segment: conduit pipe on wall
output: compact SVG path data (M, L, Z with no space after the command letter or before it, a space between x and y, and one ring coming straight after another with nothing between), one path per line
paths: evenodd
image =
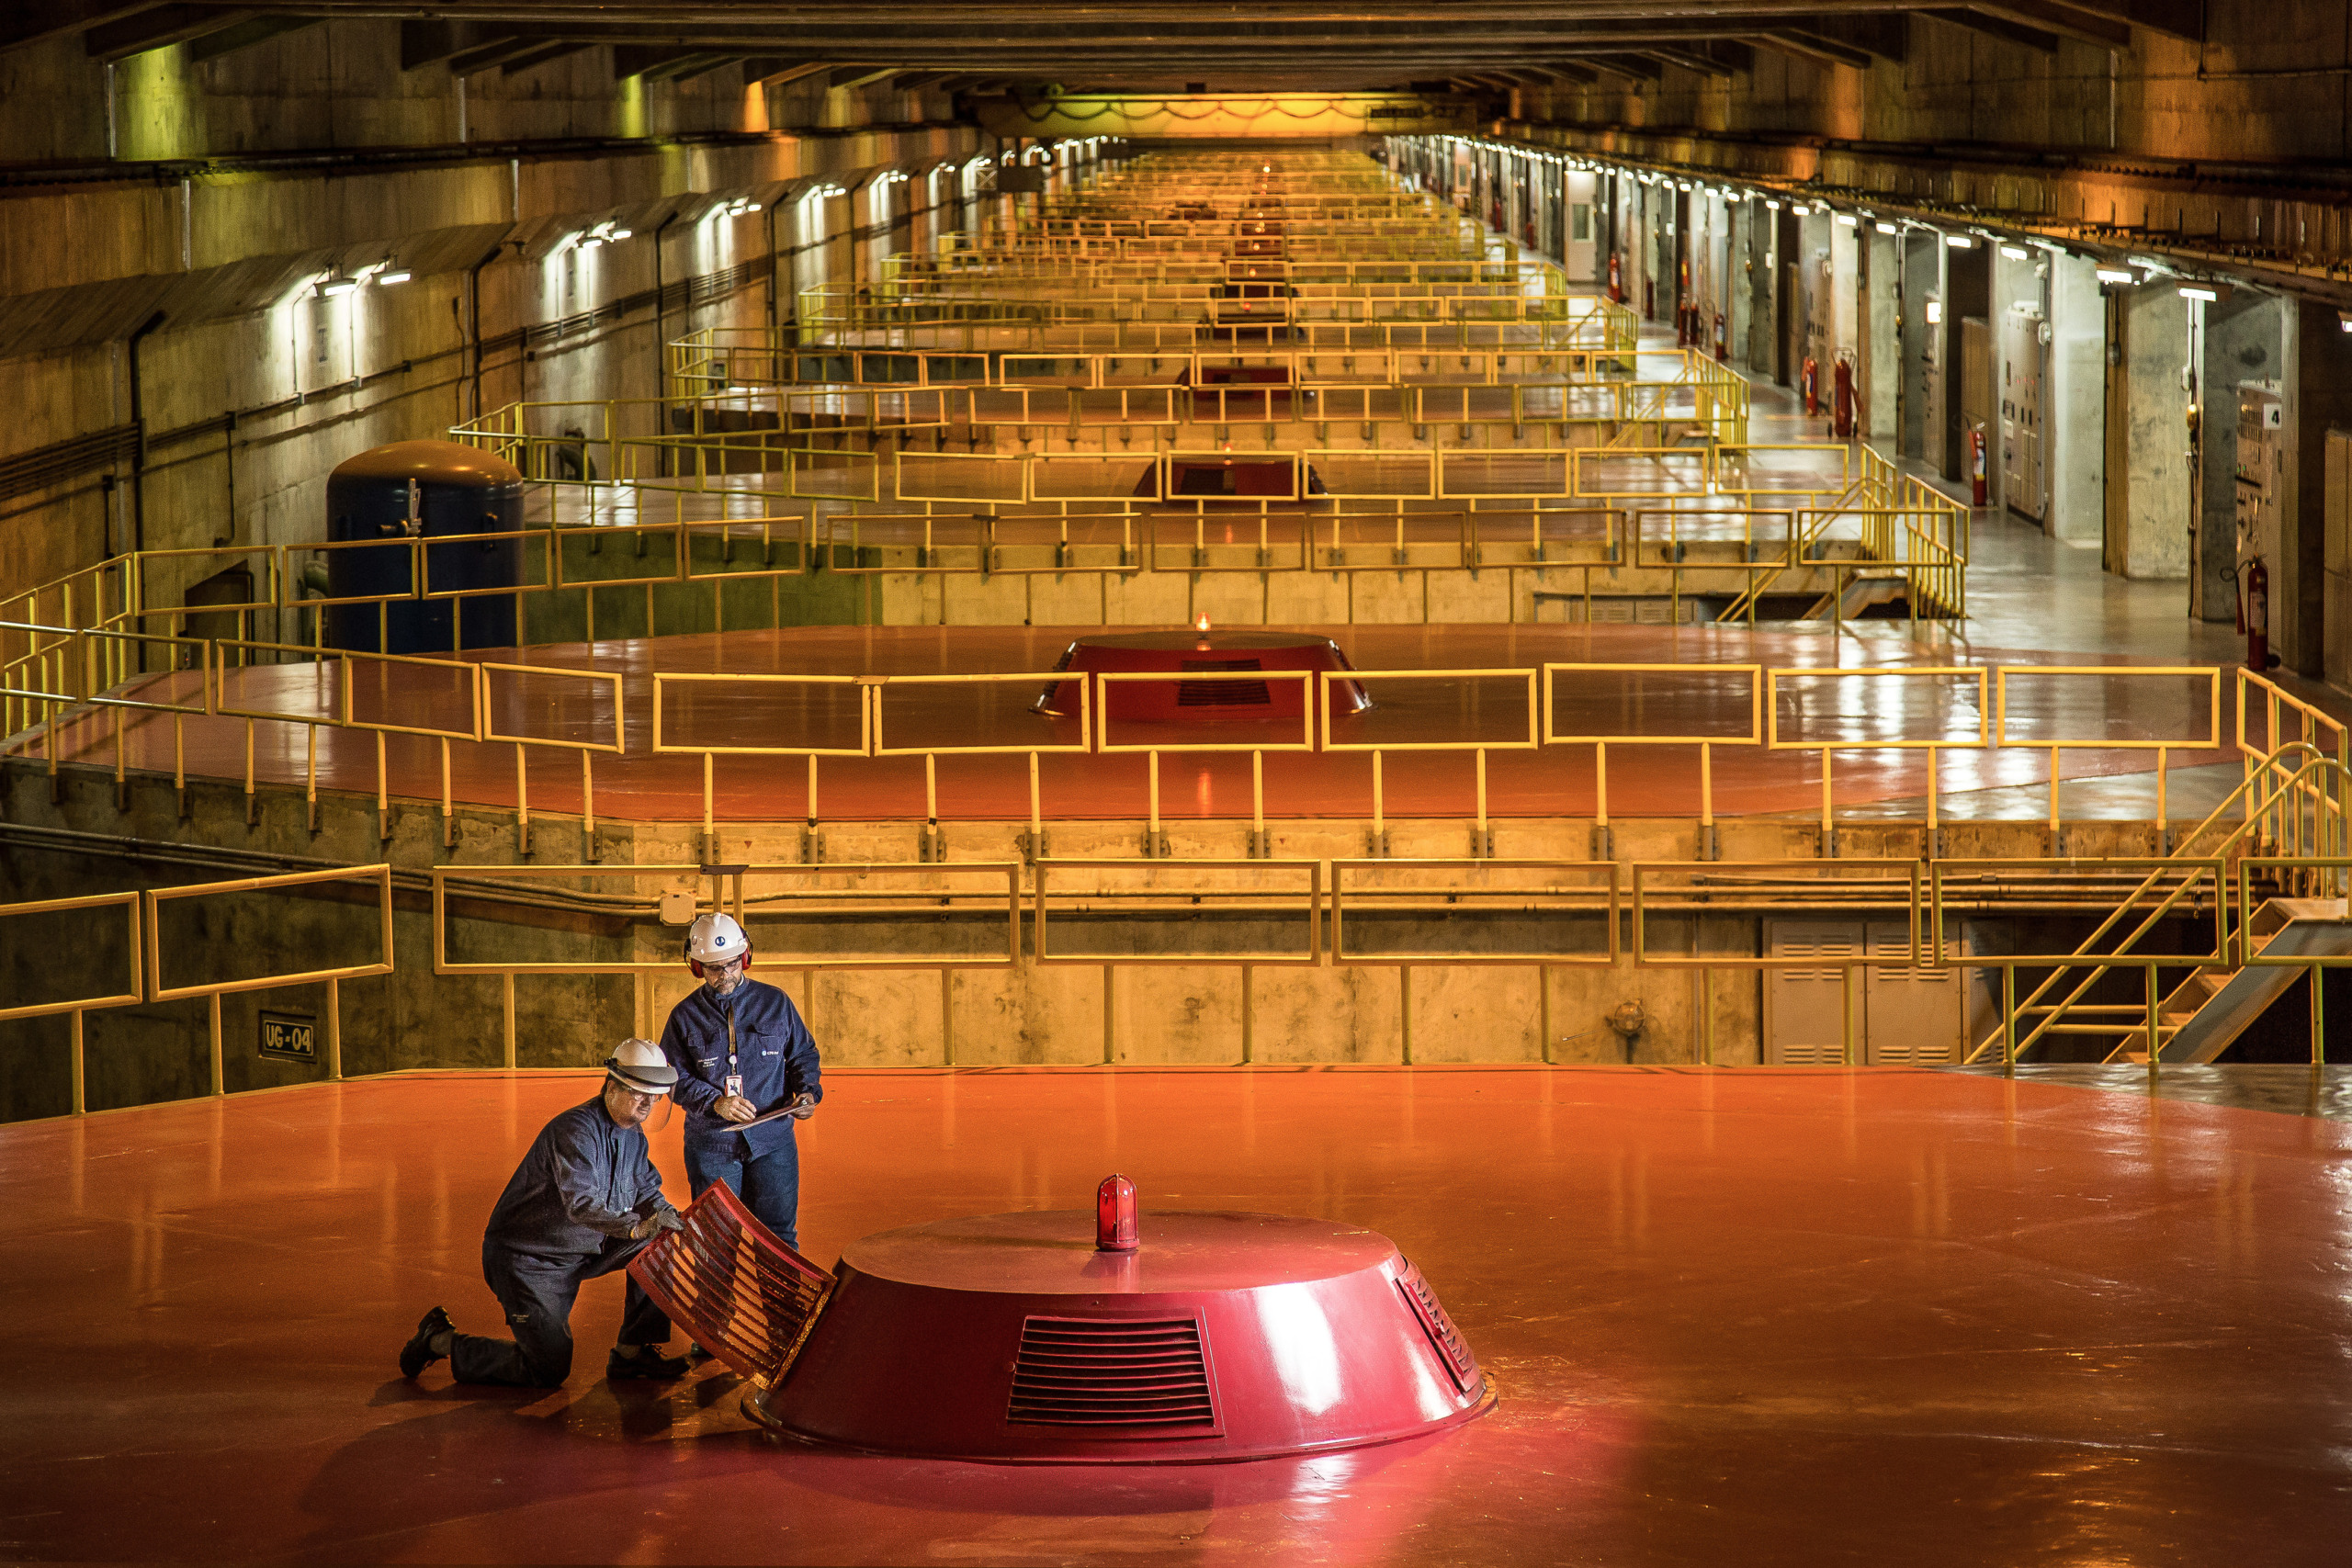
M472 366L471 378L473 396L472 419L479 421L483 412L483 341L481 298L481 274L498 255L504 243L503 239L497 243L469 270L468 280L469 301L469 332Z
M131 480L131 547L134 551L144 550L143 481L147 452L146 426L144 422L140 349L142 340L164 324L167 317L160 310L152 313L128 338L127 350L130 419L135 430Z
M654 397L658 403L666 394L664 369L666 334L665 328L665 306L662 246L664 231L677 220L678 213L673 209L656 226L652 235L652 257L654 276L654 310L655 315L652 358L655 382Z

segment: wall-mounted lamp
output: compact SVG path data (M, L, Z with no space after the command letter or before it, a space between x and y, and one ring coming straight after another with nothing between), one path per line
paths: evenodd
M1854 228L1859 226L1859 220L1856 215L1841 212L1835 215L1837 222L1843 227Z
M1924 315L1927 324L1931 326L1941 325L1943 319L1943 313L1941 300L1930 299L1925 301Z
M1974 248L1975 242L1973 237L1962 234L1947 234L1944 238L1948 247L1957 250L1967 250Z
M1884 235L1895 235L1899 231L1895 224L1883 220L1879 220L1874 223L1875 231Z
M333 276L322 280L317 287L317 293L323 298L332 298L351 293L360 287L360 278L344 276Z
M2177 291L2182 299L2212 303L2220 302L2229 298L2233 291L2233 286L2221 283L2192 283L2179 286Z
M2339 310L2339 324L2342 331L2347 333L2352 333L2352 311Z
M387 265L388 269L379 272L373 280L379 287L388 287L407 282L413 276L409 268Z
M2029 260L2030 253L2025 247L2004 243L1999 246L1999 254L2007 258L2014 260Z
M2137 275L2128 268L2098 267L2095 273L2097 280L2103 285L2125 286L2133 285L2138 282Z

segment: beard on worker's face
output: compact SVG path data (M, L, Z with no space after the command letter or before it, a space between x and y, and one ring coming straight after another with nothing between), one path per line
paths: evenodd
M723 975L717 973L707 973L704 982L706 987L719 996L730 995L741 984L744 975L741 965L732 966Z

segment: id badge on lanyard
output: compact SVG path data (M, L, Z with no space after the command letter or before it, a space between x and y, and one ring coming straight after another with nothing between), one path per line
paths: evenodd
M741 1097L743 1086L743 1077L734 1069L739 1066L735 1022L731 1007L726 1010L729 1043L728 1062L730 1071L723 1079L723 1092L729 1097Z

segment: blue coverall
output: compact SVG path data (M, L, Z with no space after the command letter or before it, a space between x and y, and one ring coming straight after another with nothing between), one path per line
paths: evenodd
M543 1127L493 1209L482 1243L484 1277L505 1310L512 1339L455 1333L449 1356L457 1382L558 1387L569 1375L574 1348L568 1318L582 1282L623 1268L647 1242L628 1239L639 1219L667 1206L643 1131L614 1122L600 1096L561 1113ZM618 1342L622 1346L663 1345L672 1336L668 1316L630 1279Z
M761 1223L788 1247L797 1247L797 1160L793 1118L783 1118L743 1131L712 1111L730 1074L743 1077L742 1094L762 1114L780 1108L803 1092L821 1100L820 1067L816 1045L792 1001L778 988L747 977L723 1000L700 986L673 1010L659 1043L680 1077L673 1094L687 1111L683 1141L691 1190L696 1198L718 1180L729 1186Z

